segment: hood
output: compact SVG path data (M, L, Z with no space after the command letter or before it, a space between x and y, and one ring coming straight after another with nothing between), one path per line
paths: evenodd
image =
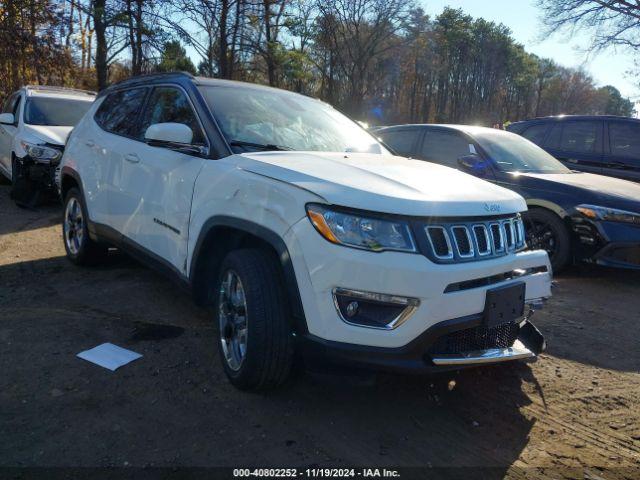
M51 126L29 125L25 125L24 128L29 137L34 137L40 141L56 145L64 145L69 134L73 128L72 126ZM26 135L24 140L30 140Z
M261 152L235 155L235 162L241 169L289 183L314 193L330 204L378 212L418 216L482 216L513 213L526 210L524 199L514 192L453 169L427 162L388 155L356 153L294 152Z
M625 180L595 174L579 172L564 174L543 174L523 173L519 174L534 181L536 188L558 191L564 191L571 193L576 205L583 204L590 204L632 211L640 212L640 184Z

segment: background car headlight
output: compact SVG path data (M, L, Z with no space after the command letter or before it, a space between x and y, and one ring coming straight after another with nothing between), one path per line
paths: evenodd
M636 213L617 209L591 205L579 205L576 209L585 216L591 219L595 219L614 222L628 223L640 226L640 213Z
M52 161L56 160L62 155L60 150L42 145L33 144L25 141L20 141L22 147L28 155L30 157L35 161L42 163L49 163Z
M415 245L408 223L398 220L368 216L353 212L336 210L315 204L308 204L307 211L309 218L316 229L324 238L333 243L380 252L381 251L390 250L408 252L417 252Z

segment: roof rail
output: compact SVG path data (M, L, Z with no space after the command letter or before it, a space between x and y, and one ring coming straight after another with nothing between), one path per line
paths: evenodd
M124 85L135 84L155 79L161 79L169 77L182 76L192 79L196 77L189 72L181 71L174 71L172 72L158 72L134 76L114 83L100 93L101 95L104 91L119 87Z
M67 92L80 93L96 97L97 93L92 91L80 89L64 87L53 86L41 85L26 85L24 88L31 90L50 91Z

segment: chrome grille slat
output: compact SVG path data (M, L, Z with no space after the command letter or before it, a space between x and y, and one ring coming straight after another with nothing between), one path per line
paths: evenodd
M506 255L525 246L524 226L521 217L519 215L509 218L489 218L465 222L429 224L424 226L430 249L430 255L436 262L446 263L485 259Z
M487 227L483 224L475 224L472 228L478 249L478 254L481 256L489 255L492 251L491 245L491 241ZM480 239L481 237L483 240L483 245L486 245L486 247L482 249ZM477 233L480 229L481 234Z
M440 259L445 260L453 259L454 257L450 239L449 234L446 228L442 226L428 226L425 230L431 246L433 252L436 257ZM437 248L435 242L438 241L434 239L434 235L436 231L440 231L446 243L447 249L447 254L443 255L438 253L439 249ZM432 229L434 233L432 235Z
M492 249L494 254L501 253L505 251L505 245L504 230L501 224L496 222L490 224L490 229Z
M505 236L505 245L508 250L513 250L515 247L515 241L513 224L513 220L510 219L502 222L502 226L504 230Z
M471 236L467 227L463 225L458 225L451 227L453 238L456 248L458 255L462 258L471 258L475 256L475 252ZM467 243L461 247L460 242L458 238L457 232L461 232L466 239Z

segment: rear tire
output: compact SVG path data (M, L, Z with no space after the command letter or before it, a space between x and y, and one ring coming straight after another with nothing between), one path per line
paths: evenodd
M225 372L231 383L239 389L257 391L271 389L282 385L289 377L293 361L293 346L292 331L288 313L286 293L281 268L275 256L267 251L258 249L241 249L230 252L222 262L214 293L216 299L214 312L219 326L218 342L219 350Z
M558 272L565 268L571 259L571 239L569 231L567 227L559 216L552 212L541 208L534 208L523 214L526 231L526 238L529 249L542 249L547 251L554 272Z
M109 248L94 241L90 238L87 225L88 217L83 198L78 188L71 188L66 194L63 213L62 230L63 241L68 259L77 265L94 265L104 260Z

